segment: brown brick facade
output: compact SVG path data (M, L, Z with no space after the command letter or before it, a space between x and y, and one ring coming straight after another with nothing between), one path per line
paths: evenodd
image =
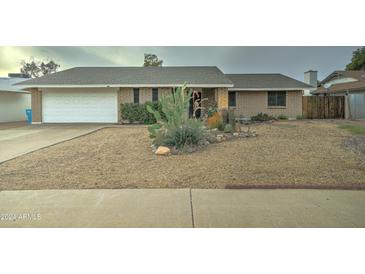
M224 109L228 108L228 89L226 88L217 88L216 91L216 96L215 96L217 99L218 109Z
M124 103L133 103L133 88L120 88L118 95L119 104ZM140 88L140 103L144 103L150 101L152 101L152 87L150 88ZM171 92L172 88L168 87L164 87L162 88L158 88L158 94L159 98L166 94L171 94Z
M286 96L286 107L268 107L268 91L236 91L236 106L235 111L236 115L240 115L246 117L250 117L255 115L260 112L275 116L283 114L290 118L294 118L298 115L302 115L302 91L287 91Z

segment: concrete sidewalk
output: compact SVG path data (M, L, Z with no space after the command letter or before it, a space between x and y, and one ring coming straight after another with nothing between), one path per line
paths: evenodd
M28 191L0 191L0 227L365 227L365 191L325 190L262 190L170 189L121 189L117 190L50 190ZM9 220L9 214L15 220Z
M86 124L73 124L65 125L59 124L61 125L31 125L12 128L8 128L0 130L0 163L39 149L46 147L81 136L92 132L104 127L104 125Z

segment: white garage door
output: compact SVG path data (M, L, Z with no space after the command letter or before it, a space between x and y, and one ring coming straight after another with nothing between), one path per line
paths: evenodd
M116 123L118 119L117 92L118 91L105 88L106 89L73 89L67 90L63 89L45 90L42 91L42 114L44 123Z

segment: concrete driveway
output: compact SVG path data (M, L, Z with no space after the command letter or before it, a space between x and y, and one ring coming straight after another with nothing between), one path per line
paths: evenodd
M106 125L94 124L59 124L55 125L29 125L14 127L2 127L5 129L0 129L0 163L33 151L59 143L74 138L93 132L105 126Z
M253 190L193 189L120 189L96 190L49 190L27 191L0 191L0 227L359 227L365 227L365 191L331 190Z

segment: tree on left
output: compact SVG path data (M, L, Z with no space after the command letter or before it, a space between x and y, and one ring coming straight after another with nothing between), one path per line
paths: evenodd
M33 78L41 77L42 76L51 74L57 72L60 67L61 66L54 61L50 59L42 60L37 59L33 57L31 57L28 61L24 60L20 61L21 66L20 71L27 76Z

